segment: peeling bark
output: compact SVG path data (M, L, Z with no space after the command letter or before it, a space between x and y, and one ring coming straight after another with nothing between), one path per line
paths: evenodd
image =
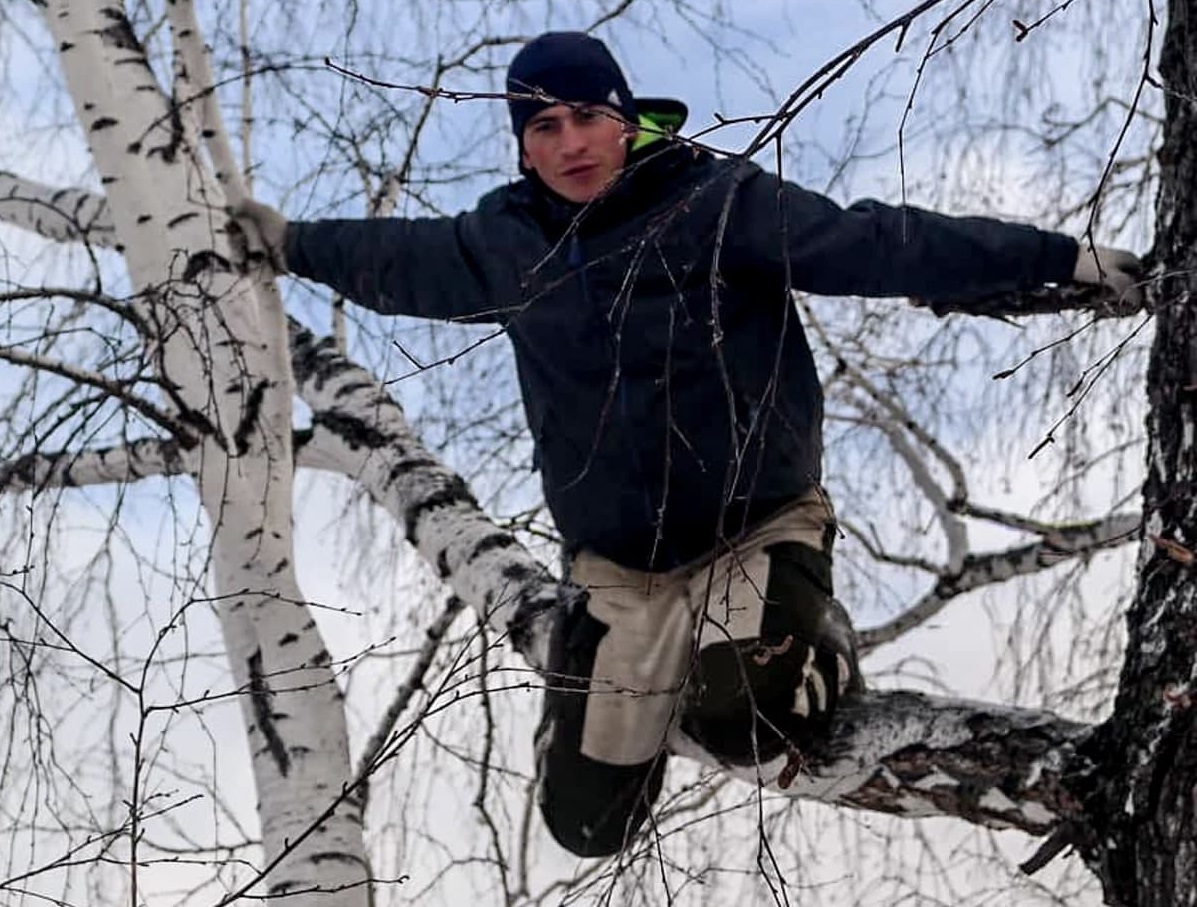
M1044 835L1057 825L1078 815L1078 805L1062 783L1063 774L1092 729L1045 712L901 691L868 693L846 704L838 713L828 745L812 752L779 757L759 768L728 768L735 776L797 798L909 817L950 816L995 829L1016 828L1032 835ZM710 764L718 764L695 743L677 732L669 741L674 751Z

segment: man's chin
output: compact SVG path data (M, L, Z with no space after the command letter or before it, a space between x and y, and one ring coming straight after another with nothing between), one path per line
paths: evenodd
M553 187L556 192L567 200L576 204L585 204L595 200L604 194L615 181L614 177L603 180L591 177L586 179L563 180L558 187Z

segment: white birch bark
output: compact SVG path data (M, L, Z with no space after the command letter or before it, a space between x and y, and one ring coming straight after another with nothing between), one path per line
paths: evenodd
M212 578L234 679L251 693L240 700L251 743L267 876L254 893L291 894L288 903L316 902L347 907L366 903L366 867L358 805L341 791L351 775L344 712L326 651L297 585L293 558L290 376L279 374L254 284L229 268L230 253L223 231L225 193L203 162L186 113L174 108L158 85L120 5L55 0L45 7L45 19L57 45L71 95L105 190L118 250L123 253L145 322L160 325L155 368L174 389L174 408L199 433L198 489L213 528Z
M47 238L59 241L93 241L99 247L109 247L115 244L115 231L103 196L75 189L46 187L23 179L17 174L0 171L0 220L20 226Z

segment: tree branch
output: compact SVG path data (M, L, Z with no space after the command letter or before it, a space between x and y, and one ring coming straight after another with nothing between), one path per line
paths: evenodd
M152 383L152 379L117 380L108 378L101 374L64 362L48 359L39 355L27 353L12 347L0 348L0 359L20 366L24 366L55 374L81 385L93 387L114 398L169 432L183 445L189 447L197 444L197 437L176 416L131 392L130 388L133 383Z
M900 691L868 693L841 706L828 744L818 751L781 757L758 767L725 767L737 777L798 798L909 817L951 816L994 829L1016 828L1034 835L1044 835L1061 821L1077 816L1078 806L1061 785L1062 773L1092 729L1044 712ZM701 747L678 732L670 740L671 750L709 765L718 765Z
M388 753L393 752L391 734L397 721L417 691L423 687L424 678L441 643L456 618L465 604L455 596L450 596L442 612L426 630L424 642L405 680L398 688L395 695L374 732L366 743L355 770L355 776L364 810L368 803L369 795L369 776L378 769Z
M195 476L199 466L198 449L186 447L174 438L151 438L136 439L125 444L105 447L30 453L0 464L0 494L65 487L83 487L113 483L125 483L153 477ZM300 429L294 433L293 442L297 467L342 472L337 456L338 444L329 443L331 436L326 430Z
M949 601L964 593L1018 576L1028 575L1075 557L1084 557L1101 550L1119 546L1135 539L1141 523L1140 514L1115 514L1105 519L1088 523L1054 527L1037 542L992 553L967 556L961 570L941 575L934 588L908 609L887 623L860 632L858 639L863 654L897 638L940 613Z
M131 481L152 476L177 476L191 473L195 466L191 452L175 439L146 438L136 440L124 445L78 451L34 452L0 465L0 493L12 493L30 490L39 491L53 487L80 487Z
M512 645L539 672L546 664L552 613L561 601L581 593L578 589L558 583L512 534L495 526L476 502L463 479L444 466L412 432L399 405L372 374L340 353L333 338L321 340L292 320L290 334L297 392L312 409L314 430L322 433L320 456L325 463L358 482L376 502L406 526L408 540L462 600L502 633L510 632Z
M959 313L1003 319L1062 313L1069 311L1088 311L1100 318L1126 317L1144 310L1143 304L1136 305L1103 286L1069 284L1056 287L1044 287L1032 290L1007 293L967 300L937 300L933 302L910 300L917 306L926 307L940 317L953 313Z
M110 248L116 244L116 235L105 198L101 195L83 190L49 187L20 177L5 171L0 171L0 221L22 228L51 240L62 242L82 242L103 248Z

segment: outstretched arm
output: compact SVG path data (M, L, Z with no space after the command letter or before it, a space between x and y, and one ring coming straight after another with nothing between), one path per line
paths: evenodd
M497 293L482 260L503 261L501 254L489 249L486 235L475 212L440 218L288 221L278 211L257 201L245 201L231 212L244 234L250 251L265 259L274 269L326 284L359 304L383 314L402 314L446 320L500 321L494 302Z
M1132 254L1080 247L1072 237L986 217L953 217L909 206L894 207L866 199L844 209L825 197L758 170L741 183L728 236L735 249L761 257L771 266L782 267L788 260L793 288L826 295L913 296L932 302L940 298L961 299L1036 288L1048 283L1104 283L1121 292L1136 292L1132 272L1137 261Z

